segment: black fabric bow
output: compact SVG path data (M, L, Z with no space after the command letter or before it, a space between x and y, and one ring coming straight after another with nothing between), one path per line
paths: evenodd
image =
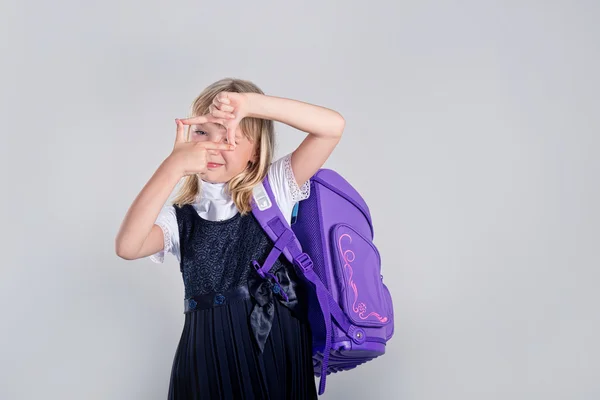
M289 309L295 311L298 304L298 300L296 290L296 283L291 280L287 270L284 266L276 264L277 270L272 270L263 277L255 269L250 275L248 279L248 284L250 295L256 300L250 318L250 322L254 337L261 353L263 352L265 344L272 327L274 315L274 297L277 296L279 301Z

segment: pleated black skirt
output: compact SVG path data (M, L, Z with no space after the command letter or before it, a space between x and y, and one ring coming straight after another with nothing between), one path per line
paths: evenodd
M310 329L307 320L297 318L288 308L275 301L275 312L273 325L264 348L264 352L260 353L255 343L250 329L249 318L252 311L252 302L248 299L233 302L222 306L186 313L183 331L173 362L168 395L168 400L223 399L287 399L318 399L312 361L312 350Z

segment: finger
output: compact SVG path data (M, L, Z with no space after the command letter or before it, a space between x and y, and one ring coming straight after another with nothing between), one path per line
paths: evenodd
M211 106L213 106L223 111L229 112L233 112L234 111L234 107L230 105L228 105L222 102L217 98L219 97L215 97Z
M176 143L181 143L186 142L185 131L185 125L181 123L181 120L177 119L175 119L176 125L177 125L176 134Z
M229 144L220 143L212 142L196 142L196 145L204 148L208 150L215 150L230 151L234 149L234 146Z
M225 112L215 108L213 108L212 112L211 110L211 115L218 118L231 120L234 119L235 119L235 115L233 113Z
M236 146L235 137L238 124L234 123L229 126L226 125L227 133L227 137L228 143L232 145L235 150Z
M234 114L230 112L226 112L218 107L217 105L213 104L212 103L209 107L209 113L214 116L218 118L227 119L235 119L235 115ZM233 106L229 108L233 109ZM225 107L227 106L222 106Z
M224 104L230 104L230 100L228 94L228 92L220 92L216 97L216 99L220 102Z

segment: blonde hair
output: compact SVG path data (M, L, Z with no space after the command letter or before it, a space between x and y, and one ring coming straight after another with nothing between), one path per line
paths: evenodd
M254 144L254 150L257 157L256 162L250 163L246 169L228 181L226 188L239 212L244 215L251 211L252 189L263 180L267 173L274 154L275 138L273 121L264 119L246 117L241 120L239 125L245 137ZM224 91L242 93L254 93L265 94L262 90L252 82L246 80L230 78L225 78L213 83L204 89L193 102L191 108L191 117L209 114L209 107L217 94ZM179 206L193 203L201 192L199 175L190 175L185 177L184 181L172 203Z

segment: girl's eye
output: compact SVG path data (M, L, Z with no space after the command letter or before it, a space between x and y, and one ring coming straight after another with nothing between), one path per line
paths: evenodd
M198 135L206 135L206 132L204 131L199 130L195 130L194 133L196 133Z

